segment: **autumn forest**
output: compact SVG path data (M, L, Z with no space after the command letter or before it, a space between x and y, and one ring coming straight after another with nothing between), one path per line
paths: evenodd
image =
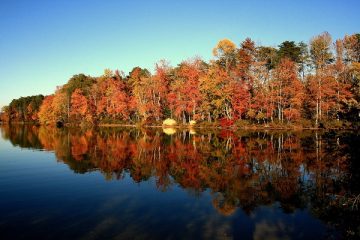
M14 99L9 105L2 108L1 117L2 122L35 122L44 125L54 125L59 122L74 124L150 124L157 125L167 118L175 119L179 123L186 124L193 120L199 123L226 126L238 126L252 124L267 126L297 125L304 127L350 127L358 122L360 114L360 34L348 35L334 41L329 33L325 32L311 38L308 44L303 42L285 41L276 47L258 46L249 37L238 45L227 39L220 40L213 50L213 59L207 62L198 57L191 58L173 67L164 59L156 63L154 72L136 66L127 76L123 71L106 69L102 76L96 77L78 74L70 78L66 84L57 87L55 93L47 96L39 95Z

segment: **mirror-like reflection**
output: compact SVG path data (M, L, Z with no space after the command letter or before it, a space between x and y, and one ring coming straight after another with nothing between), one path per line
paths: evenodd
M170 191L175 186L185 189L194 197L209 192L214 209L223 216L230 217L241 211L250 216L256 210L264 206L280 207L285 214L291 214L299 210L308 210L314 218L319 219L331 229L329 236L341 236L349 238L359 236L359 172L359 163L355 157L359 156L358 142L360 137L353 133L343 132L317 132L313 131L293 132L243 132L219 131L209 132L199 129L189 131L176 129L137 129L133 128L68 129L49 128L23 125L24 126L2 126L2 138L8 140L16 147L53 151L57 160L66 164L73 172L81 174L98 170L106 180L123 180L128 174L135 183L141 183L153 178L156 184L157 191L163 192ZM258 222L252 236L261 239L271 226ZM277 238L282 236L276 233Z

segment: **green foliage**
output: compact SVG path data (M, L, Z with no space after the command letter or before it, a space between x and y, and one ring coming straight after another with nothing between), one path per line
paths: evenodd
M43 101L44 97L43 95L34 95L36 96L21 97L17 99L13 99L9 105L5 110L6 113L9 114L10 121L17 121L21 122L34 121L38 120L36 115Z
M66 92L68 96L72 96L71 95L75 90L76 89L81 89L85 96L89 95L91 87L96 81L93 77L87 76L83 74L77 74L70 78L68 82L62 87L62 91Z
M276 64L277 58L277 49L276 49L272 47L261 46L257 48L257 57L258 61L266 62L265 63L265 64L268 70L270 70L274 68Z
M279 60L283 58L288 58L292 60L294 62L300 62L301 50L301 48L293 41L285 41L279 45L279 50L277 51Z

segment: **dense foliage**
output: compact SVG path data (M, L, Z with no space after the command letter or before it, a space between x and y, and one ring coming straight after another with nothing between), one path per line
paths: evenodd
M39 121L39 115L38 115L40 107L42 104L44 97L43 95L38 95L34 96L22 97L18 99L13 99L9 105L10 106L7 106L3 107L2 111L1 120L6 121L15 121L13 120L20 122L34 122Z
M75 75L64 85L58 88L54 94L45 97L43 103L41 96L22 98L13 101L9 106L3 108L2 120L21 121L38 120L43 124L53 124L57 122L85 123L96 124L100 123L139 122L152 123L171 118L184 123L194 120L199 121L218 122L224 125L231 125L243 119L254 123L288 123L309 120L311 126L322 124L332 120L347 120L358 122L360 114L360 34L348 35L334 43L329 33L325 32L310 39L309 45L302 42L285 41L276 48L256 45L251 39L247 38L238 47L228 39L220 40L213 50L214 59L208 62L195 58L183 62L172 68L165 60L157 63L153 74L146 69L136 67L126 76L118 71L105 70L104 76L92 77L81 74Z

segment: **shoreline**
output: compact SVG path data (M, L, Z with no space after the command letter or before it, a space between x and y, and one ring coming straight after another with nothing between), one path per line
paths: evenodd
M116 127L123 128L121 127L128 128L126 127L133 128L160 128L164 129L168 128L179 129L192 129L225 130L235 131L240 130L260 130L264 131L269 130L290 130L294 131L309 130L336 130L343 131L341 130L350 131L356 131L360 129L353 127L306 127L298 125L290 126L281 126L277 127L257 125L239 126L234 125L225 127L218 125L213 124L213 125L209 124L207 127L201 124L193 125L186 125L180 124L172 126L170 125L160 125L162 124L154 125L127 124L117 123L103 123L99 124L85 125L71 123L67 123L62 127L71 127L69 128L76 127L85 128L89 127L110 128L118 128ZM56 125L42 125L38 123L30 122L9 122L11 123L0 122L0 125L4 126L7 125L28 125L50 127L56 127Z

